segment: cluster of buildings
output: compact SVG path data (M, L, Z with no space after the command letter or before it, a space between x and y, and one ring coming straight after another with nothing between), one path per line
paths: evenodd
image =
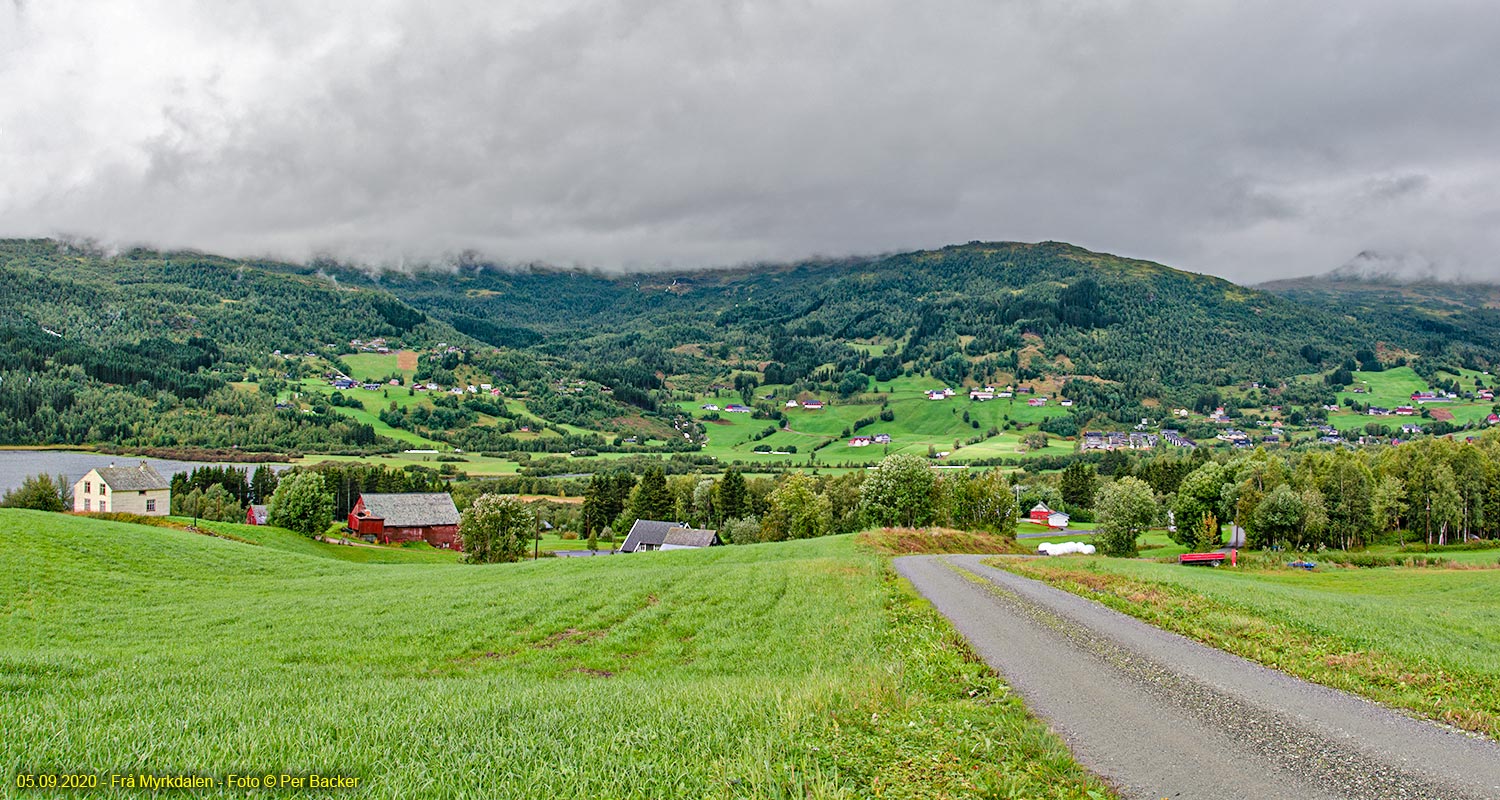
M372 352L382 354L387 354L391 352L386 339L382 337L378 337L368 341L364 341L359 339L352 339L349 343L356 351L363 352Z
M1158 438L1155 434L1140 433L1084 431L1080 450L1086 451L1093 450L1107 451L1116 450L1148 450L1157 446Z
M892 438L889 434L881 433L870 436L854 436L848 442L848 446L853 447L865 447L874 444L888 444L892 442Z
M824 408L824 403L820 400L814 399L800 401L800 407L807 410L820 410ZM794 399L786 401L785 408L794 409L799 407L799 402Z

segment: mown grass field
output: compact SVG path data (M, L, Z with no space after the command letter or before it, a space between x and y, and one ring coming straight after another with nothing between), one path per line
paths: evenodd
M750 414L718 412L719 419L704 422L710 440L702 450L723 460L806 462L809 452L822 443L831 443L817 452L816 460L823 464L874 464L890 453L906 452L925 455L929 448L950 453L949 460L955 463L998 457L1021 458L1072 453L1074 443L1050 436L1047 447L1030 451L1021 445L1022 433L1036 431L1035 425L1050 417L1068 413L1054 400L1046 407L1030 407L1025 400L1003 399L982 402L970 401L965 394L940 401L927 401L922 388L941 388L929 378L900 378L879 386L883 393L889 386L890 394L864 396L853 402L830 404L820 410L784 409L790 430L778 430L758 440L752 437L775 425L774 421L752 419ZM891 434L892 443L859 448L849 447L843 432L864 418L876 418L876 422L858 430L858 435ZM684 412L700 419L710 413L700 408L705 402L722 406L739 401L739 397L706 395L678 404ZM999 435L975 444L964 444L965 440L984 433L991 427L1002 429ZM766 445L777 451L797 447L795 456L754 452L755 445ZM887 400L894 420L878 421L882 400ZM1024 430L1004 430L1008 420L1028 427ZM758 393L778 387L760 387Z
M1495 551L1484 551L1491 569L1415 567L1287 569L1185 567L1143 560L1078 557L1025 561L1001 558L990 563L1098 600L1156 625L1296 675L1471 730L1500 738L1500 625L1496 625L1500 580Z
M489 566L356 563L300 548L250 545L182 531L0 509L0 761L8 787L18 772L309 773L359 776L362 796L516 798L1107 797L1107 790L1077 768L1060 742L1033 719L938 616L893 576L887 559L843 537L770 545ZM191 796L229 796L222 788Z
M1348 390L1338 393L1340 405L1346 397L1365 404L1390 408L1412 404L1410 398L1413 393L1426 390L1429 385L1409 367L1399 367L1376 372L1357 371L1352 374L1356 382L1349 388L1360 387L1367 391L1358 393ZM1491 401L1460 401L1448 403L1434 403L1419 407L1430 411L1445 410L1453 414L1453 424L1482 423L1496 404ZM1346 408L1341 408L1339 412L1330 414L1330 423L1343 429L1371 421L1389 425L1409 424L1430 425L1432 420L1416 417L1372 417L1358 415ZM1472 370L1462 370L1458 373L1440 372L1440 377L1457 378L1465 389L1472 389L1476 378L1493 387L1494 379Z

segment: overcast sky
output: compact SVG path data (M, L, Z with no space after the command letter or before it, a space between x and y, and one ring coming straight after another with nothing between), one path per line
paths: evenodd
M954 0L537 2L527 11L494 2L259 2L15 0L0 12L0 236L62 235L298 259L319 253L383 264L432 260L471 250L497 261L609 267L700 266L911 249L972 240L1061 240L1247 282L1331 270L1367 250L1453 274L1500 279L1500 12L1492 1L1186 2L1179 0Z

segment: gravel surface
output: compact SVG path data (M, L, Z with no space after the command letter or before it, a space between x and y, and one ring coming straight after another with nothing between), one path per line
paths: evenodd
M1005 678L1032 710L1066 740L1081 763L1111 782L1126 798L1225 798L1305 800L1328 798L1495 800L1500 797L1500 743L1417 719L1340 691L1306 682L1152 626L1087 599L980 563L990 556L910 556L896 559L896 568L962 632L976 652Z

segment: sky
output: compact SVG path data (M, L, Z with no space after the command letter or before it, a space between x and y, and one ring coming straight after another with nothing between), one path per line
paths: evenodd
M384 268L447 263L466 254L504 264L542 263L610 269L690 268L910 250L973 240L1062 241L1249 283L1345 268L1417 270L1452 278L1500 279L1500 17L1492 2L1077 0L698 0L391 3L150 0L12 0L0 9L0 236L52 236L300 260L323 255Z

